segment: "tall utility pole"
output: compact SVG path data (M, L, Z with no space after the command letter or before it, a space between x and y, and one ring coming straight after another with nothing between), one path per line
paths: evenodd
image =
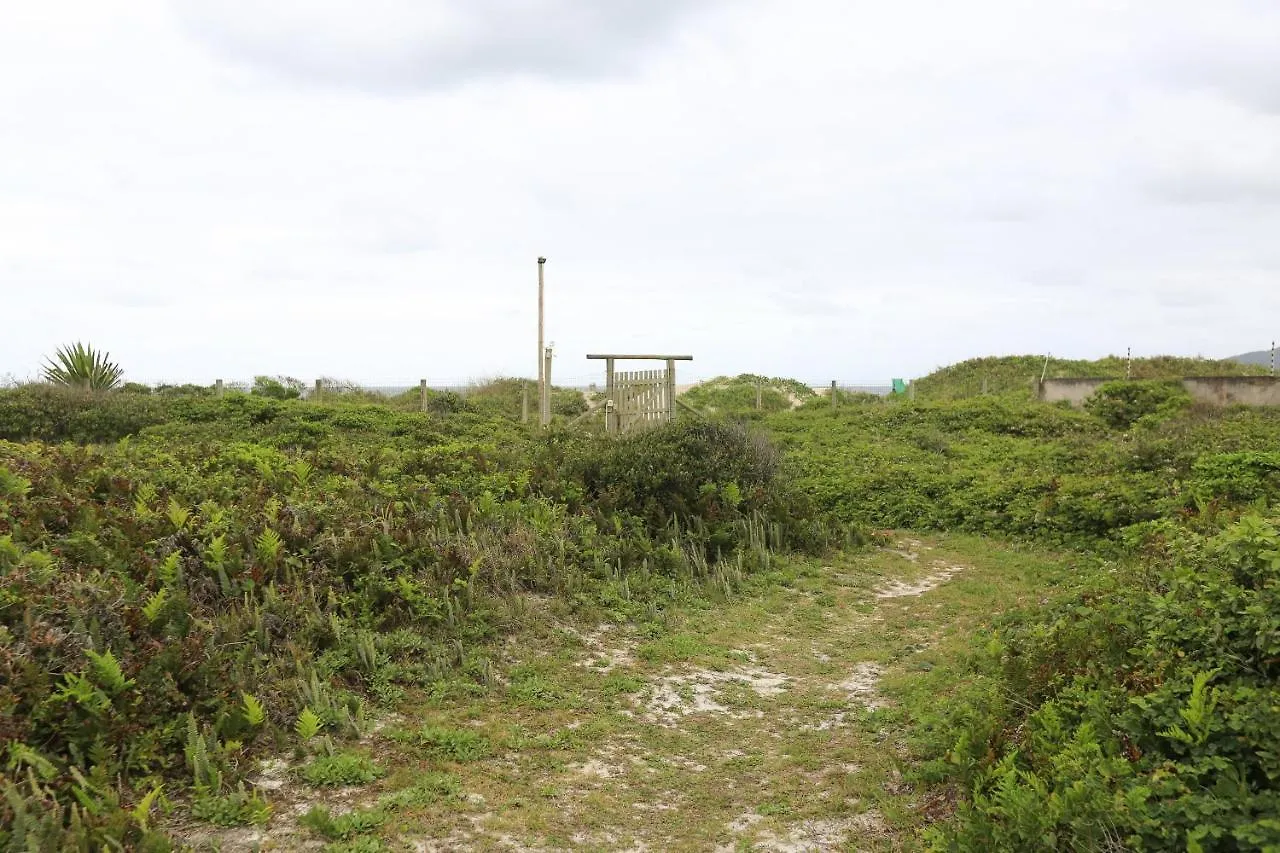
M537 364L539 411L542 412L542 401L545 395L545 378L544 365L545 361L544 342L544 269L546 261L545 257L539 256L537 260L538 266L538 329L537 352Z

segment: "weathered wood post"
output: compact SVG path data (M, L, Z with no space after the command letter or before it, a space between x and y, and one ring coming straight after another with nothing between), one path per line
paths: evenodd
M522 423L528 423L529 419L529 389L527 383L522 383L521 388L521 419Z
M217 379L215 382L215 386L214 390L215 396L221 397L224 393L224 383L222 379Z
M424 412L428 411L428 392L427 381L425 378L420 380L419 386L420 396L420 410Z
M541 404L541 424L544 428L549 425L551 420L551 405L550 398L552 363L552 348L548 346L545 350L543 370L543 390Z
M675 359L666 359L666 406L665 421L671 422L675 420L675 397L676 393L675 370Z
M837 381L832 379L831 384L830 395L833 410L838 407L838 396Z
M606 433L614 433L618 431L615 371L615 362L613 358L606 358L606 398L607 402L606 415Z
M542 402L547 380L544 373L545 359L544 336L544 269L546 261L545 257L539 256L537 260L538 266L538 338L537 342L538 372L538 386L540 417L542 409Z
M316 379L314 386L314 392L313 396L318 401L322 393L322 379Z
M755 384L755 407L756 411L760 411L762 408L762 383L758 381Z

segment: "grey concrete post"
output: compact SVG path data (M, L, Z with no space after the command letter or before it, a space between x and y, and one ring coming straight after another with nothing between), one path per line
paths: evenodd
M222 379L217 379L215 382L215 396L222 396L224 393L224 383Z

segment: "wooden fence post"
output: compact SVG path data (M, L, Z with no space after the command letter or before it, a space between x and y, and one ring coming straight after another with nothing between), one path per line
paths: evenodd
M522 423L528 423L529 419L529 389L527 383L522 383L521 388L521 419Z
M832 379L830 393L833 410L838 407L838 396L837 381Z
M675 371L675 361L669 358L666 362L666 421L670 422L675 420L675 396L676 392Z
M552 367L552 347L546 347L544 357L543 380L541 407L541 424L544 428L551 423L551 403L550 399L552 383L551 379Z
M419 387L420 393L420 410L424 412L428 411L428 394L427 379L420 379Z
M755 407L756 411L760 411L762 408L762 383L756 381L755 388Z
M215 382L215 386L214 390L215 396L222 396L224 393L224 383L222 379L217 379Z
M322 393L322 379L316 379L314 386L314 392L313 397L317 400L319 399Z
M609 357L606 361L606 398L609 404L606 410L606 433L618 432L617 415L616 385L615 378L615 360Z

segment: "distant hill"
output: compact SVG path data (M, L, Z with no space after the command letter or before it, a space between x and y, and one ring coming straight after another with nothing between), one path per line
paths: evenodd
M914 382L917 397L923 399L956 399L981 395L985 379L987 393L1030 397L1045 365L1044 355L1024 355L973 359L942 368ZM1132 379L1160 379L1193 376L1257 375L1268 373L1266 367L1233 359L1219 360L1170 356L1159 356L1150 358L1134 358L1132 362ZM1109 356L1096 360L1049 359L1047 376L1053 378L1085 378L1089 377L1124 378L1126 374L1126 359L1122 356Z
M1258 365L1265 366L1269 368L1271 363L1271 354L1270 350L1261 350L1231 357L1229 360L1249 365Z

